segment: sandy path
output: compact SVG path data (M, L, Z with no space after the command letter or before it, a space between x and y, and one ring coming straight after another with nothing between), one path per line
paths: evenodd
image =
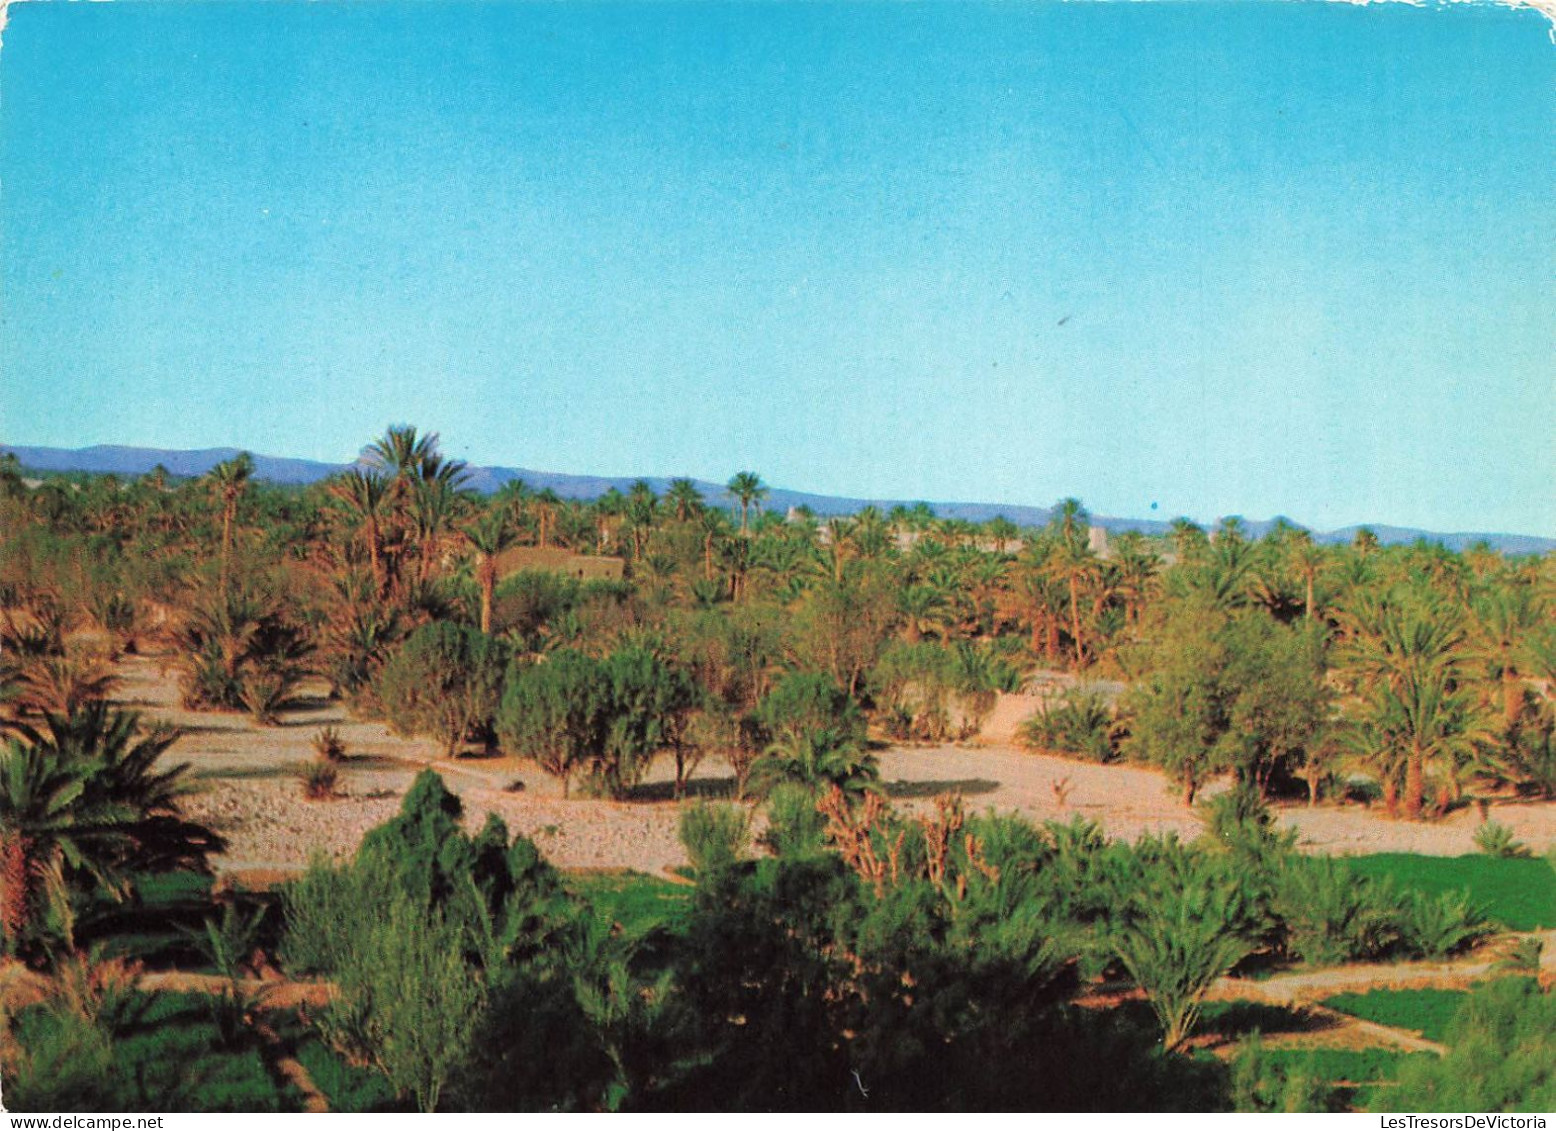
M230 840L223 870L300 868L315 851L338 856L353 851L363 832L393 815L416 771L433 765L463 799L472 828L496 811L513 831L533 837L552 860L563 868L634 868L654 874L686 862L677 838L680 805L670 800L671 762L659 759L633 803L562 798L559 784L527 761L512 758L443 760L433 742L395 737L384 724L352 720L341 707L323 702L320 687L306 709L288 712L281 727L259 727L244 716L181 710L175 679L152 658L130 657L120 663L116 701L186 728L168 759L190 762L204 789L189 802L190 816L209 823ZM880 753L883 783L896 803L913 809L941 792L962 792L970 810L1014 811L1036 820L1088 817L1114 836L1132 839L1147 833L1197 836L1202 825L1161 773L1140 767L1095 765L991 744L983 746L897 747ZM1416 824L1388 820L1361 808L1293 807L1278 812L1280 824L1297 829L1304 850L1327 852L1403 851L1442 855L1471 853L1478 815L1466 810L1439 822ZM339 799L314 803L303 799L292 768L313 758L312 737L325 725L337 727L352 757L342 768ZM1500 805L1493 814L1540 853L1556 841L1556 804ZM731 779L727 766L708 762L693 784L715 792Z

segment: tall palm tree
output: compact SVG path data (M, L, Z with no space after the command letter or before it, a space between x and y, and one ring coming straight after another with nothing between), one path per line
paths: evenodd
M740 533L745 534L748 530L748 512L754 505L759 511L761 502L768 494L769 490L761 481L760 476L753 472L743 471L734 475L727 484L727 490L738 502L740 509Z
M497 558L517 540L505 509L495 505L480 518L464 527L461 533L475 555L475 577L480 590L480 631L490 634L494 594L497 581Z
M1100 564L1083 537L1077 539L1073 533L1057 542L1048 560L1048 566L1053 575L1064 582L1069 598L1070 625L1077 667L1084 666L1087 658L1080 616L1080 594L1082 589L1096 578Z
M380 594L385 589L385 575L382 559L382 538L381 527L390 496L390 481L376 471L353 466L331 481L328 487L329 494L340 503L357 524L367 545L373 578Z
M704 506L704 499L693 480L685 477L671 480L664 498L678 522L685 522L700 514Z
M531 508L536 516L538 543L541 548L548 548L555 525L557 514L562 504L560 497L550 488L545 488L531 496Z
M1304 616L1311 621L1315 615L1315 585L1326 559L1323 549L1313 539L1310 533L1304 530L1293 534L1288 544L1286 556L1290 567L1304 584Z
M630 486L627 496L627 517L631 527L634 559L641 559L648 537L652 532L658 512L658 498L645 480L639 479Z
M229 576L233 526L239 502L248 487L255 469L252 456L247 452L241 452L232 459L220 462L208 472L206 478L209 488L221 507L222 523L221 558L220 576L222 587L226 588Z

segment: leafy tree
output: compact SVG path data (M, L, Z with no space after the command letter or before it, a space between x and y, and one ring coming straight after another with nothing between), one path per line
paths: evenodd
M565 797L569 793L572 778L602 749L610 695L610 679L601 663L582 653L565 649L553 653L536 665L514 669L506 685L497 724L499 740L509 751L533 758L542 769L561 780Z

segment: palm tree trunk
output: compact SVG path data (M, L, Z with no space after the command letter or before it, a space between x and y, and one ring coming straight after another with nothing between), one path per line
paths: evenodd
M484 555L479 567L481 587L480 629L483 634L489 634L491 630L492 609L495 585L495 572L492 561Z
M1084 649L1082 640L1078 610L1078 596L1077 579L1073 573L1069 579L1069 589L1071 609L1072 629L1076 652L1076 661L1078 668L1084 661Z
M1409 753L1406 768L1405 790L1403 800L1405 816L1410 819L1417 819L1421 816L1424 799L1424 751L1414 746Z
M232 506L224 506L220 577L220 583L223 593L227 591L228 585L231 542Z
M0 835L0 928L4 934L5 949L14 953L31 919L33 864L31 860L32 839L19 831L11 830Z
M367 525L367 531L369 546L371 568L375 583L375 591L377 596L382 597L384 589L383 569L380 550L380 537L376 516L370 516Z
M1506 727L1510 732L1516 725L1523 706L1523 688L1521 679L1511 665L1504 665L1502 682L1504 717Z

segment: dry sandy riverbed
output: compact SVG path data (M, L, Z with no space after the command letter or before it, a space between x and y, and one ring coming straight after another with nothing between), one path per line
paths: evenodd
M320 701L287 715L280 727L258 727L245 716L181 710L174 678L154 658L132 657L121 662L115 700L187 731L167 757L191 763L203 789L189 802L190 815L217 828L229 840L229 851L217 863L222 870L284 869L302 866L315 851L338 856L352 851L365 831L396 813L402 795L419 769L434 766L463 801L472 827L496 811L514 832L531 835L554 862L563 868L631 868L656 873L686 862L676 835L680 806L669 798L672 772L667 758L655 766L641 792L646 799L627 803L562 798L559 784L528 762L509 758L444 760L432 742L393 736L383 724L353 721L341 707ZM891 797L904 806L926 805L937 792L962 792L970 810L1016 811L1037 820L1081 815L1097 821L1113 836L1132 838L1150 832L1195 836L1202 826L1160 772L1136 767L1102 766L1028 753L994 741L988 745L892 748L881 753L882 778ZM1300 842L1307 850L1333 853L1395 851L1454 856L1472 851L1478 814L1464 810L1438 822L1414 824L1389 820L1360 808L1292 807L1278 813L1281 824L1299 829ZM339 799L323 802L304 801L293 767L313 757L312 738L325 724L338 728L352 757L342 768ZM1541 853L1556 840L1556 804L1528 804L1497 806L1493 815ZM726 766L704 764L693 792L714 791L731 779Z

